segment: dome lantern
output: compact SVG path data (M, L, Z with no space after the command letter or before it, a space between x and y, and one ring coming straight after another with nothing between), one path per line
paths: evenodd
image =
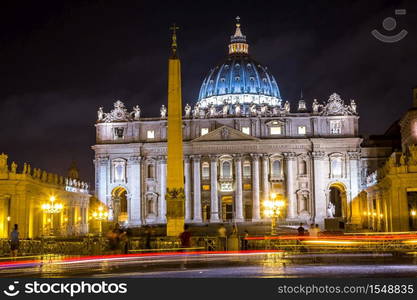
M246 36L242 34L242 32L240 26L240 18L238 15L236 18L236 28L235 33L231 38L231 42L229 45L229 55L238 54L248 54L248 49L249 45L246 42Z

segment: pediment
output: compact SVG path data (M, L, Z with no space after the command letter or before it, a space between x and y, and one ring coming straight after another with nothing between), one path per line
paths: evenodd
M248 135L240 131L230 127L226 126L222 126L208 133L193 140L191 141L194 142L217 141L240 141L238 140L247 141L259 141L259 139L250 135Z

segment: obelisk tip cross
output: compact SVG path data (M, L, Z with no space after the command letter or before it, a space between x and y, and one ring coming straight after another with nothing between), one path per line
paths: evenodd
M180 29L174 22L170 28L170 29L172 32L172 41L171 45L172 55L174 57L176 57L177 47L177 40L176 31Z

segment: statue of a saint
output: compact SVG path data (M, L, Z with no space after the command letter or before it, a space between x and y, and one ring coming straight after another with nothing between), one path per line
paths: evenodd
M23 169L22 174L26 174L27 172L27 164L25 161Z
M185 118L190 118L191 114L191 106L187 103L185 107Z
M98 118L98 121L103 121L104 117L103 107L99 107L97 114Z
M250 111L252 116L256 116L257 114L257 110L256 105L255 103L251 103L250 107Z
M291 112L290 111L290 105L288 101L286 101L284 105L284 111L287 113Z
M17 169L17 164L13 161L11 165L11 173L15 174Z
M209 110L209 117L215 117L216 115L216 110L215 106L211 104Z
M327 209L327 217L330 218L334 218L335 212L335 207L333 203L331 202L329 202Z
M267 106L264 104L262 104L261 109L261 114L262 116L266 116L267 110Z
M197 103L194 107L193 112L193 116L194 118L198 118L199 114L199 104Z
M133 116L134 120L139 120L140 118L141 111L139 106L137 104L134 108L133 106Z
M236 116L240 116L241 114L241 107L239 102L236 102L235 107L235 114Z
M160 110L160 114L161 118L166 118L167 109L166 109L165 105L162 105Z
M272 112L273 116L277 116L279 114L279 110L278 106L274 106L272 109Z
M319 112L319 108L320 106L316 98L315 100L314 98L312 106L313 110L313 113L317 113Z
M357 106L355 102L356 101L352 99L350 103L350 109L353 114L356 114L357 112Z
M226 99L223 104L222 112L223 116L223 117L227 117L229 108L228 102L227 104Z

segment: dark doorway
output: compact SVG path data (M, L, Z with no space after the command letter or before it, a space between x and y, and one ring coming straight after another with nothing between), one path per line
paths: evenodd
M417 192L407 192L408 207L409 217L409 230L413 230L411 231L417 230Z
M252 205L247 204L246 206L245 204L245 220L250 221L252 218Z

